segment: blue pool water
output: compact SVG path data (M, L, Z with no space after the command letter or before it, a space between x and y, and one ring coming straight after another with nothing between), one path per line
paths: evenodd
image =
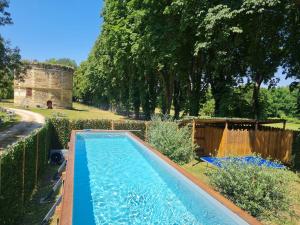
M164 225L171 224L180 224L185 225L192 224L215 225L241 225L247 223L235 214L230 211L193 183L167 164L141 144L137 142L124 133L101 133L83 132L76 135L75 154L74 181L73 212L73 225L114 224L160 224Z

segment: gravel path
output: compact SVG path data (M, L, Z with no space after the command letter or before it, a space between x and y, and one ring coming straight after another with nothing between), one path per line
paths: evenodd
M41 127L45 122L45 120L44 116L40 115L40 114L25 110L19 109L7 108L8 110L13 111L18 115L21 117L21 121L17 124L1 132L0 133L0 150L15 142L20 138L24 137L31 133L34 130Z

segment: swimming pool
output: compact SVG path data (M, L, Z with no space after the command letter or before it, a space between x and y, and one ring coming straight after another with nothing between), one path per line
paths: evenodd
M73 156L73 182L68 181L67 186L72 186L72 196L67 202L71 203L71 225L114 224L189 224L218 225L251 224L251 219L246 222L247 218L242 218L224 206L224 202L221 203L192 181L169 161L151 149L131 134L126 132L77 132L74 138L75 140ZM241 211L233 207L240 215Z

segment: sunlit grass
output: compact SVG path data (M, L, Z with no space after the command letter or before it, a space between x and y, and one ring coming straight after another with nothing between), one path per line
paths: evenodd
M16 115L8 116L6 112L0 112L0 117L1 121L0 126L0 131L7 129L7 128L12 126L20 121L20 116Z
M31 111L39 113L43 115L48 118L56 114L59 114L64 116L70 119L104 119L119 120L124 119L124 117L119 115L117 115L109 111L102 110L95 107L89 106L79 103L73 103L73 109L48 109L30 108Z
M295 123L287 122L286 125L286 129L290 130L294 130L299 131L300 129L300 123ZM268 125L269 126L279 128L283 128L283 124L281 123L277 123Z
M26 110L28 110L41 114L46 117L49 118L53 116L58 114L72 120L79 119L103 119L116 120L120 120L125 119L125 117L120 115L114 114L113 112L102 110L92 106L88 106L83 104L74 102L73 105L73 109L53 109L31 108L26 108ZM15 107L13 103L13 100L5 100L7 101L0 102L0 106L6 107L17 108L21 108L19 107Z

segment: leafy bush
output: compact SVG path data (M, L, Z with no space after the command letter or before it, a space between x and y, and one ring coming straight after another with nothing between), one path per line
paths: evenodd
M112 121L110 120L99 119L95 120L70 120L66 118L54 117L50 119L50 120L54 133L52 139L52 148L66 148L69 141L72 130L93 129L97 129L110 130L112 129ZM141 130L134 133L141 138L144 139L146 128L145 122L139 121L114 121L114 130Z
M116 121L118 122L114 122L114 129L117 130L137 130L131 132L133 133L142 139L146 138L145 137L146 127L146 123L142 121Z
M191 161L194 155L194 150L195 146L192 143L191 134L191 130L187 126L179 129L177 124L171 120L163 121L158 118L154 118L148 128L147 137L147 141L160 151L162 153L177 163L182 164L187 163Z
M295 175L292 172L285 169L271 169L263 166L261 167L254 165L246 164L233 157L227 162L222 163L222 168L215 169L211 170L207 173L210 178L211 184L222 194L233 201L238 206L249 212L252 215L261 219L274 217L278 216L280 212L285 212L289 211L292 199L290 199L289 194Z
M25 138L10 146L0 154L0 206L0 225L7 225L18 224L18 223L24 212L24 206L32 196L32 194L37 184L36 183L43 173L45 166L47 163L49 149L50 145L51 129L48 122L41 128L35 131Z

